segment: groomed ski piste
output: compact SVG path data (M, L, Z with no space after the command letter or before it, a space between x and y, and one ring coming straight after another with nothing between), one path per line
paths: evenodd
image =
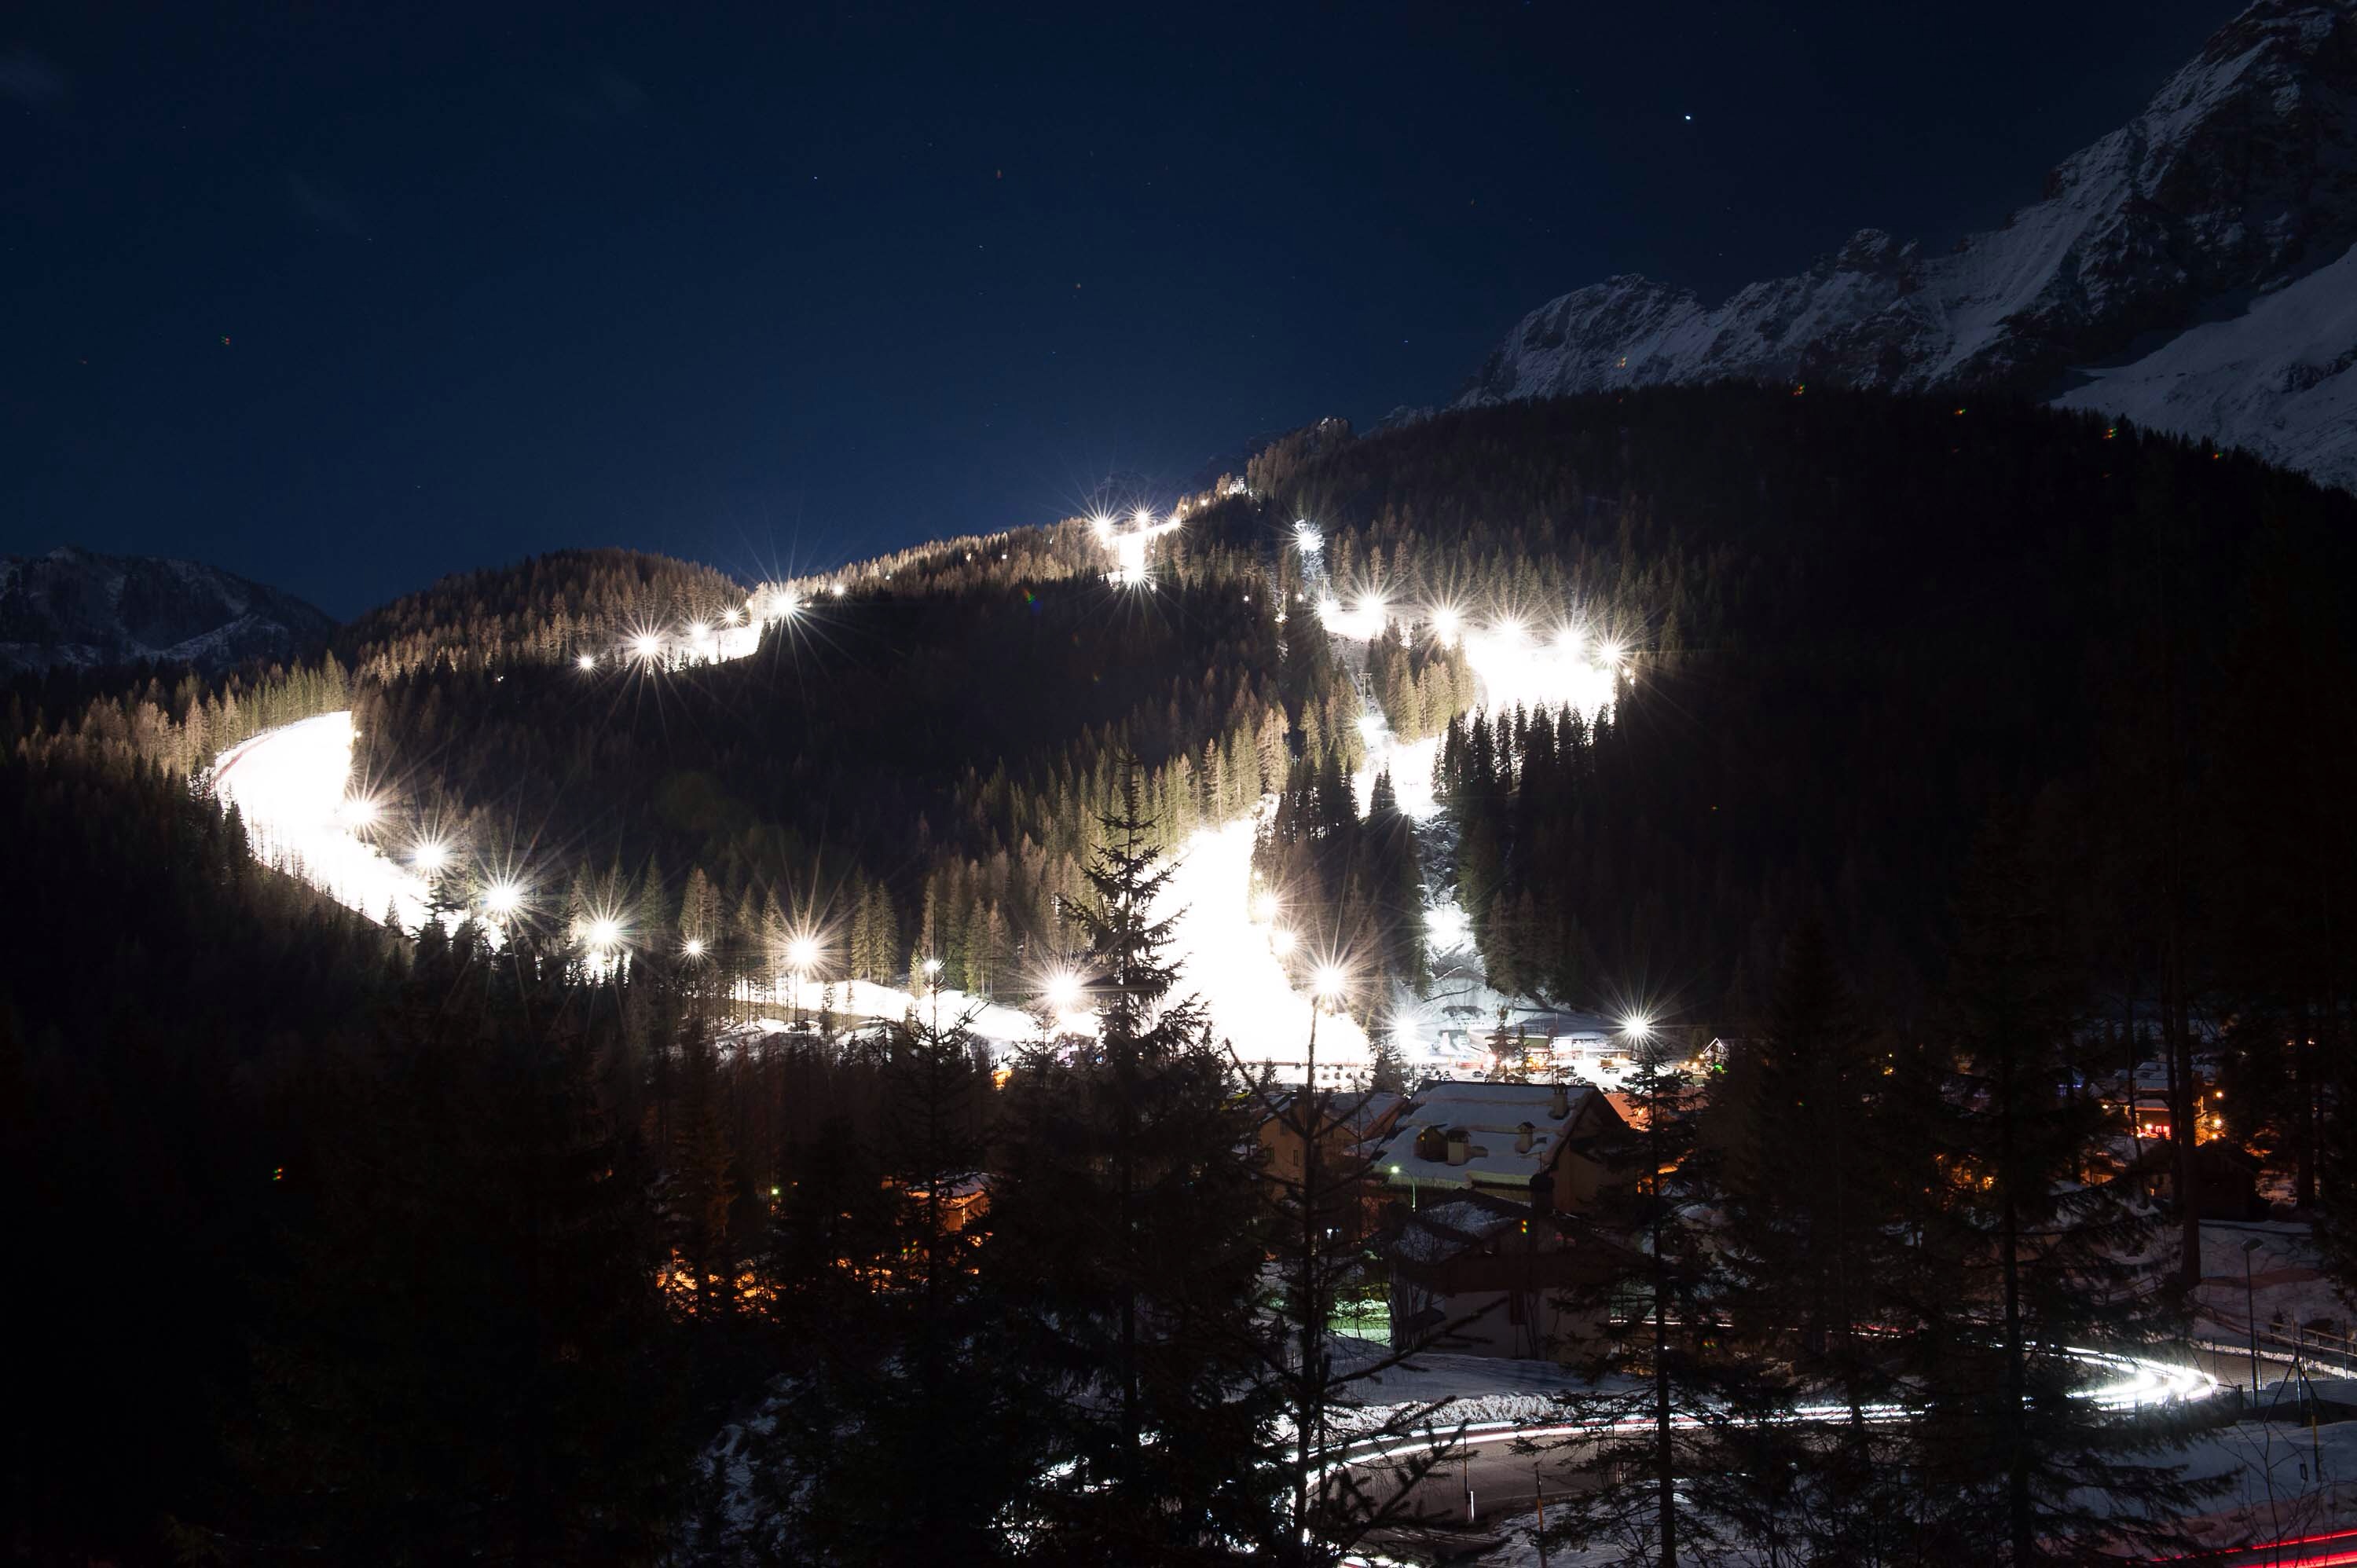
M307 880L343 906L414 933L427 918L428 878L458 847L428 843L387 848L377 831L379 808L353 781L354 720L341 710L268 730L219 754L206 780L213 793L240 811L259 860ZM1285 911L1251 908L1252 855L1257 822L1275 803L1265 800L1256 813L1192 833L1178 856L1155 913L1175 918L1173 950L1184 964L1181 986L1202 999L1213 1031L1243 1062L1299 1070L1317 1003L1295 986L1278 949L1294 940ZM1344 605L1326 587L1316 530L1304 524L1294 536L1317 601L1303 606L1355 669L1363 670L1365 644L1390 625L1462 647L1479 681L1483 711L1575 707L1589 719L1607 709L1624 669L1622 650L1570 625L1541 629L1503 615L1480 622L1454 607L1401 608L1369 592ZM944 989L936 997L871 983L780 977L775 994L807 1015L828 1007L843 1023L902 1017L914 1008L965 1021L976 1035L1003 1049L1041 1037L1039 1002L1026 996L1020 1005ZM720 621L629 632L608 654L579 656L587 670L610 660L654 670L741 660L759 650L765 629L801 609L792 589L764 584ZM1371 702L1361 723L1366 757L1352 779L1363 811L1380 773L1390 772L1403 811L1421 824L1439 814L1432 783L1438 738L1400 742ZM1452 993L1422 998L1401 987L1384 1001L1395 1045L1412 1069L1440 1070L1468 1066L1445 1041L1444 1002L1489 1011L1507 1000L1460 983ZM1180 527L1142 513L1123 522L1100 518L1094 531L1110 555L1106 579L1119 588L1152 586L1151 548ZM1320 1081L1353 1082L1372 1066L1369 1034L1345 1009L1318 1015L1317 1054ZM1444 896L1426 913L1434 958L1464 972L1472 951L1463 918ZM1087 1015L1065 1012L1055 1019L1055 1033L1089 1032ZM780 1026L762 1019L742 1028L749 1036ZM490 908L487 924L496 941L501 909Z

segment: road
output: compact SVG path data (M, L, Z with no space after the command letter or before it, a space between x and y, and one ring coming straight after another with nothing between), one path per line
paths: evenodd
M1393 1468L1396 1474L1436 1455L1439 1461L1410 1491L1416 1513L1469 1530L1536 1508L1541 1500L1580 1489L1580 1438L1650 1426L1648 1418L1619 1422L1587 1420L1498 1421L1460 1425L1448 1422L1445 1406L1428 1426L1415 1434L1361 1440L1344 1449L1343 1465L1372 1469ZM2111 1369L2113 1376L2083 1397L2121 1412L2214 1398L2222 1385L2218 1376L2204 1367L2084 1350L2076 1355ZM1893 1404L1867 1407L1868 1421L1904 1420L1904 1411ZM1696 1418L1681 1416L1675 1424L1689 1428L1701 1424ZM1535 1444L1547 1451L1535 1455L1520 1450Z

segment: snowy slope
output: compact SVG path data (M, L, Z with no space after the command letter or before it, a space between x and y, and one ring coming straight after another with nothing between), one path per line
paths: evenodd
M2067 159L2050 175L2041 199L1938 257L1869 228L1799 274L1748 285L1715 307L1668 284L1625 275L1566 295L1533 312L1491 352L1460 405L1625 386L1730 378L1919 390L1995 389L2050 397L2076 381L2076 368L2135 358L2074 390L2070 402L2233 442L2349 483L2347 316L2329 305L2350 292L2346 256L2357 238L2357 0L2260 0L2220 30L2133 121ZM2208 335L2180 360L2162 359L2196 333ZM2199 324L2235 325L2232 342ZM2265 307L2298 293L2291 309Z
M0 556L0 672L59 665L88 667L150 660L191 665L208 675L251 658L290 660L308 653L324 641L335 624L326 614L289 595L198 563L166 558L106 556L68 546L38 557Z
M2357 491L2357 247L2334 263L2258 301L2239 317L2191 328L2148 355L2125 366L2089 372L2093 380L2054 400L2061 405L2122 415L2155 427L2201 433L2233 433L2232 439L2279 463L2307 470L2326 482Z

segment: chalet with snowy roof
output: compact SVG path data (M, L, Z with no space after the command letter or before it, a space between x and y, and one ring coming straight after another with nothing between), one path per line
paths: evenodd
M1415 1092L1376 1156L1376 1172L1395 1197L1405 1197L1413 1208L1427 1198L1457 1192L1477 1192L1521 1205L1577 1209L1587 1207L1608 1176L1596 1147L1626 1125L1602 1092L1588 1085L1442 1080Z
M1385 1248L1392 1262L1389 1302L1393 1348L1534 1359L1566 1359L1595 1336L1604 1314L1600 1304L1581 1303L1575 1293L1607 1277L1616 1262L1609 1246L1591 1240L1572 1241L1551 1214L1482 1192L1457 1190L1399 1215Z

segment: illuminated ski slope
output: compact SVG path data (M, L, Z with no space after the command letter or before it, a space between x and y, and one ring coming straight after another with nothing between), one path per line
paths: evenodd
M307 879L347 907L380 918L389 908L404 929L414 932L426 918L427 869L412 864L419 845L379 843L371 809L352 796L353 720L348 710L302 721L254 737L217 757L210 788L242 811L261 858ZM1243 820L1194 834L1179 857L1156 914L1178 916L1175 949L1186 966L1181 986L1204 997L1215 1032L1248 1061L1297 1062L1306 1054L1311 1003L1294 990L1272 946L1271 926L1253 923L1247 908L1254 823ZM975 1033L1006 1045L1034 1039L1041 1031L1036 1013L945 990L936 998L862 981L824 983L780 973L758 1000L810 1015L830 1006L840 1017L899 1017L912 1009L951 1019L972 1013ZM789 591L766 586L722 621L633 631L607 656L581 655L587 669L612 660L663 669L742 659L759 649L763 626L800 612ZM1319 1024L1318 1060L1348 1070L1364 1069L1368 1055L1365 1033L1346 1016L1329 1015ZM1177 525L1141 520L1108 538L1119 573L1144 568L1143 545ZM1057 1022L1058 1033L1086 1032L1089 1017L1067 1012ZM463 854L463 846L434 845L428 854Z
M382 843L376 802L353 788L350 759L356 737L350 711L339 711L267 731L218 755L208 777L209 789L241 811L258 859L307 879L340 904L374 918L391 914L404 930L415 932L426 918L427 876L460 847L428 842ZM799 613L801 606L791 590L765 583L739 607L732 607L716 622L691 621L668 629L639 628L629 633L607 659L663 669L747 658L759 649L764 628ZM578 660L591 670L606 660L587 652Z
M416 929L425 918L426 875L438 854L464 854L464 846L386 843L367 801L352 797L352 715L345 711L291 725L251 739L217 758L210 785L242 812L261 858L303 875L349 908ZM1312 1002L1295 987L1277 944L1291 941L1347 971L1354 955L1318 951L1318 931L1283 910L1259 916L1248 908L1254 823L1247 818L1194 833L1178 857L1156 914L1175 917L1174 953L1185 965L1181 986L1204 999L1215 1037L1228 1041L1243 1060L1298 1066L1307 1056ZM1621 653L1566 633L1541 642L1510 621L1473 628L1446 610L1427 614L1424 635L1463 639L1487 709L1566 704L1591 715L1610 703ZM714 622L632 630L608 655L582 654L585 669L617 661L661 669L740 660L758 650L765 627L802 613L792 590L768 584ZM1361 721L1368 757L1352 779L1363 811L1378 774L1388 768L1403 811L1419 822L1437 813L1432 781L1438 738L1400 743L1372 708ZM814 979L801 986L801 1010L813 1014L827 1002L844 1017L897 1017L934 999L866 982L837 983L829 997ZM1135 585L1151 576L1146 546L1179 525L1142 514L1123 523L1098 520L1114 582ZM1039 1036L1035 1013L945 991L939 999L945 1018L974 1011L976 1033L1008 1045ZM1324 594L1321 573L1318 621L1334 637L1361 643L1404 615L1372 596L1346 609ZM1368 1035L1344 1011L1319 1019L1318 1064L1349 1076L1370 1065ZM761 1000L791 1007L795 983L782 974ZM1085 1031L1086 1016L1065 1015L1058 1032ZM1437 946L1453 939L1436 929Z
M1126 526L1113 515L1100 512L1090 521L1096 539L1111 552L1114 562L1107 575L1116 585L1151 585L1150 547L1153 542L1179 529L1182 521L1177 514L1158 521L1149 510L1139 510L1131 516Z
M258 859L309 881L338 902L367 915L382 918L390 909L404 930L415 931L425 918L426 880L418 870L388 858L366 834L375 813L368 801L350 795L351 755L356 736L350 712L338 711L279 727L250 738L217 757L209 782L215 795L239 808Z
M1278 929L1290 930L1285 911L1275 910L1274 921L1256 920L1248 906L1254 822L1243 819L1191 834L1154 913L1178 916L1173 949L1186 962L1180 988L1199 993L1210 1010L1213 1037L1229 1041L1243 1061L1301 1064L1306 1058L1312 1003L1294 988L1274 945ZM1348 1074L1364 1070L1371 1061L1367 1033L1347 1015L1329 1013L1318 1022L1317 1053L1322 1080L1329 1066ZM1305 931L1297 939L1316 953L1316 933Z

